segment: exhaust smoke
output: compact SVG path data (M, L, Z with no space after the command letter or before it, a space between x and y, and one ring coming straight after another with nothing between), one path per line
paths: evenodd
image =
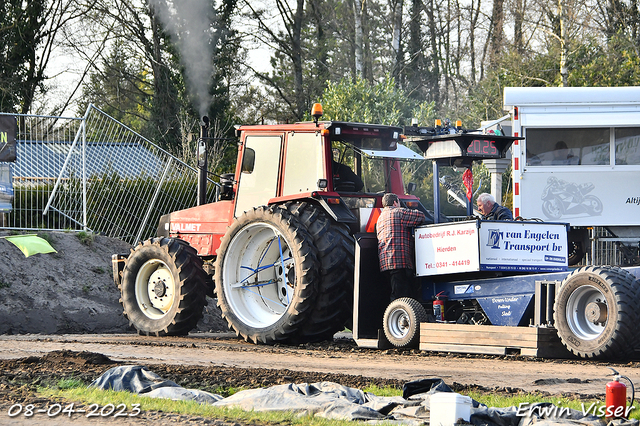
M187 88L195 103L195 107L201 117L206 114L211 102L211 97L209 93L209 87L214 69L213 61L214 33L215 11L210 0L189 0L188 2L172 0L150 0L150 5L179 51L182 64L185 69L185 77Z

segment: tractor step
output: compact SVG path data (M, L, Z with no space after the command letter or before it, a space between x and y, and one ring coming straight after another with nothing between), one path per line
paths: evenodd
M572 356L562 344L555 328L535 327L518 327L504 326L433 323L421 323L419 348L424 351L445 352L473 354L505 355L509 354L535 357L554 358L565 358Z

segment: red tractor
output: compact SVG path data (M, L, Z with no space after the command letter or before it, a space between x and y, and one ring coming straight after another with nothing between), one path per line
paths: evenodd
M141 335L179 335L188 333L202 316L207 296L216 298L223 317L237 334L255 343L320 341L329 338L350 322L353 302L354 258L354 234L374 232L383 192L397 193L405 207L421 209L433 222L433 216L404 186L399 160L425 160L401 143L403 129L399 127L318 120L322 116L321 108L313 111L314 121L291 124L242 126L237 129L239 148L235 174L222 175L218 201L165 215L160 220L157 237L138 244L128 256L114 255L114 278L122 294L124 313Z

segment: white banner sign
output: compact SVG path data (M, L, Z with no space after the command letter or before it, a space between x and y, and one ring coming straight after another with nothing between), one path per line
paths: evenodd
M567 228L565 224L557 224L515 221L511 222L483 221L464 222L429 225L416 228L415 237L416 272L418 276L427 276L484 270L497 271L555 272L567 270L568 253Z
M562 224L553 224L529 222L501 222L481 221L479 231L480 255L480 270L520 271L567 271L568 254L566 225Z
M416 274L420 276L428 276L462 272L479 271L478 229L476 220L471 222L452 223L424 226L415 229Z

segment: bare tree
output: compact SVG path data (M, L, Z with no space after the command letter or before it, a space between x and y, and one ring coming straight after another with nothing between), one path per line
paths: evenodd
M392 75L396 79L396 84L400 86L400 73L403 61L402 40L403 0L389 0L389 4L391 16L392 30L392 38L391 42L392 52L391 65Z
M83 5L71 0L33 0L28 2L18 1L9 2L2 7L3 15L0 19L0 45L3 51L3 60L0 66L0 86L2 109L9 111L16 111L23 114L31 112L37 95L45 95L48 90L46 83L50 77L48 73L55 50L61 46L63 29L73 24L90 9L90 5Z
M294 118L301 119L307 109L308 104L305 94L303 83L303 56L301 34L305 15L304 10L305 0L295 0L295 9L292 9L286 0L275 0L278 22L274 21L267 8L259 8L248 0L244 0L243 5L248 11L248 17L254 21L256 28L253 36L266 45L274 49L276 53L285 56L291 63L291 68L293 76L293 94L288 93L276 79L264 72L256 72L257 77L272 87L287 104Z
M363 46L363 26L362 19L364 2L361 0L354 0L354 13L355 35L355 66L356 76L363 77L364 69Z

